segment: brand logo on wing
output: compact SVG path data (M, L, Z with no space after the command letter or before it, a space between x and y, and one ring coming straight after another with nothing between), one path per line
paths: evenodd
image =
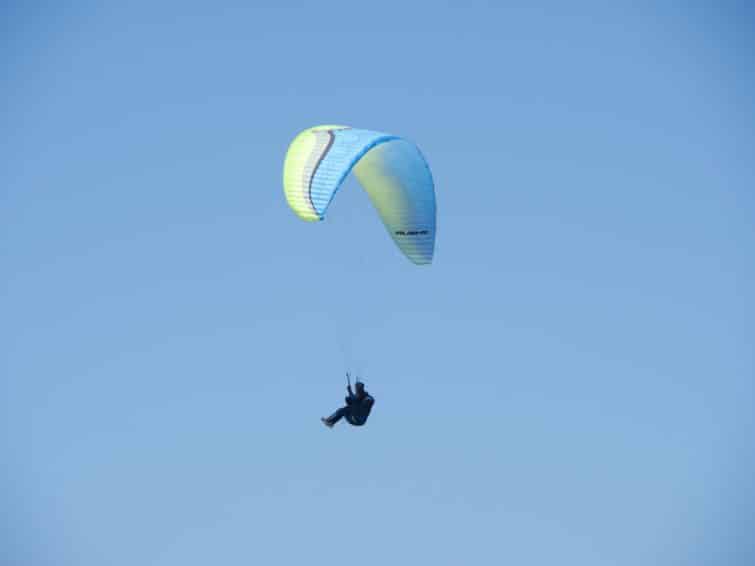
M406 231L402 230L399 230L394 232L395 235L402 236L406 236L427 235L429 232L429 230L410 230Z

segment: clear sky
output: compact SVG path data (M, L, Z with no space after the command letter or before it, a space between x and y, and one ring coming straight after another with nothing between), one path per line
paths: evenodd
M538 4L384 1L321 3L2 3L0 19L0 563L21 566L336 564L746 565L755 563L753 292L755 285L755 111L754 10L739 2ZM418 143L433 171L439 204L435 264L420 269L399 255L358 183L348 180L323 224L302 223L288 208L282 193L282 161L289 142L305 127L331 122L399 134ZM342 402L345 370L361 373L377 401L368 427L325 429L318 419Z

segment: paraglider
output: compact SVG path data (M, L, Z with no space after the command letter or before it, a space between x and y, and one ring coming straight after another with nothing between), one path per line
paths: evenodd
M412 262L419 265L432 263L436 229L436 206L433 180L427 163L417 147L412 143L394 135L342 126L324 125L303 130L293 141L286 154L283 177L285 195L290 208L305 221L323 220L333 197L347 176L352 170L369 197L391 237L402 253Z
M356 392L352 390L350 380L350 374L347 372L347 390L348 394L345 399L346 405L338 409L331 416L321 418L321 420L327 427L331 428L344 417L352 426L363 426L366 422L368 418L375 401L374 399L366 390L363 383L357 378L355 385Z
M311 222L324 220L329 207L340 186L352 171L369 198L390 236L403 255L416 265L427 265L433 262L436 233L436 204L434 183L428 164L415 144L392 134L335 125L323 125L306 129L297 135L290 145L285 156L283 175L284 192L288 205L299 218ZM358 378L352 391L349 373L346 404L321 421L330 429L343 418L353 426L363 426L367 421L375 401Z

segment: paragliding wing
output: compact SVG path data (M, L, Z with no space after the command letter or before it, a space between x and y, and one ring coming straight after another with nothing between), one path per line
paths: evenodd
M435 237L436 207L433 179L426 162L416 146L410 142L389 134L340 126L319 126L300 133L289 147L284 164L284 189L289 205L300 218L309 221L323 220L329 205L341 184L352 169L378 212L383 223L400 250L416 265L432 263Z

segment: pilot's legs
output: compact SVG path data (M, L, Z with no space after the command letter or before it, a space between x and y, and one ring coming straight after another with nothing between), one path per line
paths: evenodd
M347 415L349 411L348 407L341 407L331 415L329 417L320 419L326 426L331 427L339 421L345 416Z

